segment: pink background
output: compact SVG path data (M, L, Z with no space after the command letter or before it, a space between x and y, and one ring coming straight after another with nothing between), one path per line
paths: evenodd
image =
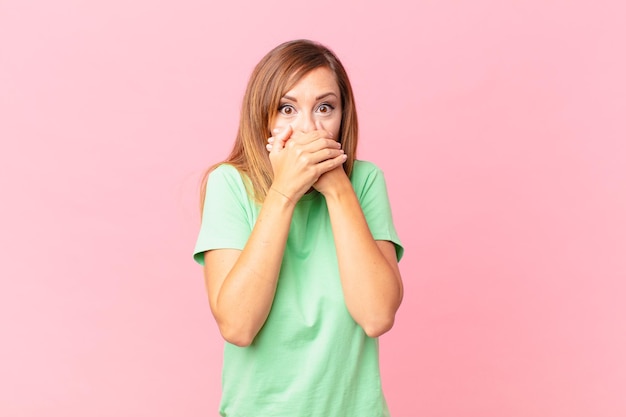
M302 37L323 41L338 53L353 80L362 128L360 158L375 161L386 173L397 226L407 249L401 265L407 293L393 330L381 338L383 382L393 417L622 416L626 414L626 73L624 9L621 1L403 1L219 2L184 0L36 1L0 0L0 179L2 200L0 222L0 416L217 416L220 381L221 340L210 315L201 272L191 256L198 226L198 182L204 167L226 156L234 137L242 94L252 67L270 48L285 40Z

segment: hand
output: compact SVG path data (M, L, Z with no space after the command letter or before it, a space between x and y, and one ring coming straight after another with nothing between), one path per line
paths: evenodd
M340 189L340 186L351 186L350 181L343 168L343 162L342 164L331 170L321 175L317 181L313 184L313 188L314 188L323 195L327 196L331 193L335 192Z
M273 187L278 191L294 201L296 201L313 186L322 175L342 165L346 158L340 144L331 138L330 133L320 128L310 132L294 132L291 126L288 126L270 138L267 147L274 175Z

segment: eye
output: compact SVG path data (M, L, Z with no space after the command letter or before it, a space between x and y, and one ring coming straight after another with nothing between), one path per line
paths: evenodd
M318 107L318 111L323 114L327 114L331 112L334 108L333 106L327 103L323 103Z
M287 104L283 104L278 109L281 114L288 115L286 116L293 115L295 112L295 108L291 105Z

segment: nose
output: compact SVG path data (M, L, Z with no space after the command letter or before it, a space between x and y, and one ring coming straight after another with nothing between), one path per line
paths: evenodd
M313 115L309 113L301 113L300 118L299 116L297 126L294 126L294 128L303 132L306 133L316 130L316 123L315 119Z

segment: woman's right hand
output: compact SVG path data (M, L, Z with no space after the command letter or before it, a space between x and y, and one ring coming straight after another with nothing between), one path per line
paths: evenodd
M307 132L294 131L290 125L277 132L272 132L276 135L269 138L267 147L274 175L274 180L272 186L277 191L296 202L308 191L321 175L345 163L345 156L340 143L333 139L330 133L318 126L318 130Z

